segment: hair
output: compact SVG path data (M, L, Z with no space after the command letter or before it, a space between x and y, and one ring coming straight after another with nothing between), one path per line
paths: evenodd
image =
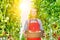
M35 9L37 12L37 8L32 8L31 8L29 16L29 19L33 17L32 16L31 13L33 9ZM36 18L37 18L37 17L36 16Z

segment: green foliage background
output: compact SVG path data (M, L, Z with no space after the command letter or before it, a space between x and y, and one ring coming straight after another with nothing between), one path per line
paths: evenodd
M50 36L52 36L54 39L51 39L54 40L55 39L55 40L57 40L58 35L60 35L60 0L34 0L34 4L36 8L38 9L38 14L37 16L42 21L43 27L46 34L46 40L51 40L50 38L51 38ZM53 34L56 34L56 36L53 36ZM51 30L52 30L52 33L51 33ZM49 37L47 38L47 37ZM48 38L49 38L49 39Z
M7 36L11 35L14 40L19 40L19 37L20 33L19 35L20 29L20 12L18 7L19 3L19 0L0 0L0 37L5 36L9 37Z

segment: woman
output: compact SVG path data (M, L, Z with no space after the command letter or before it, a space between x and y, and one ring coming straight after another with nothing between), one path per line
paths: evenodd
M42 37L44 32L41 21L38 19L37 19L36 15L37 17L37 10L34 8L32 8L30 12L30 16L31 16L26 22L24 28L25 26L24 30L25 32L24 33L27 38L27 40L41 40L41 36Z

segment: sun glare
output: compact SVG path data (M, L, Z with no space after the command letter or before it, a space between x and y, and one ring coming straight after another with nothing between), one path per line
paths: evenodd
M30 12L31 4L31 0L22 0L21 5L20 3L21 15L21 19L22 27L19 29L21 29L20 32L20 40L21 40L21 39L23 32L22 31L24 30L24 26L25 22L28 18L28 16Z

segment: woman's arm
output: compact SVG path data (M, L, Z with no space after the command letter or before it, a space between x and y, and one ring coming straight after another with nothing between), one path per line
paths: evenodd
M43 29L41 20L38 19L38 24L39 22L40 28L41 36L44 36L44 29Z
M24 25L24 31L23 29L24 33L24 36L27 37L27 32L28 26L27 28L28 24L28 20L27 19Z
M27 19L24 25L24 32L26 32L28 28L27 29L28 24L28 20Z

